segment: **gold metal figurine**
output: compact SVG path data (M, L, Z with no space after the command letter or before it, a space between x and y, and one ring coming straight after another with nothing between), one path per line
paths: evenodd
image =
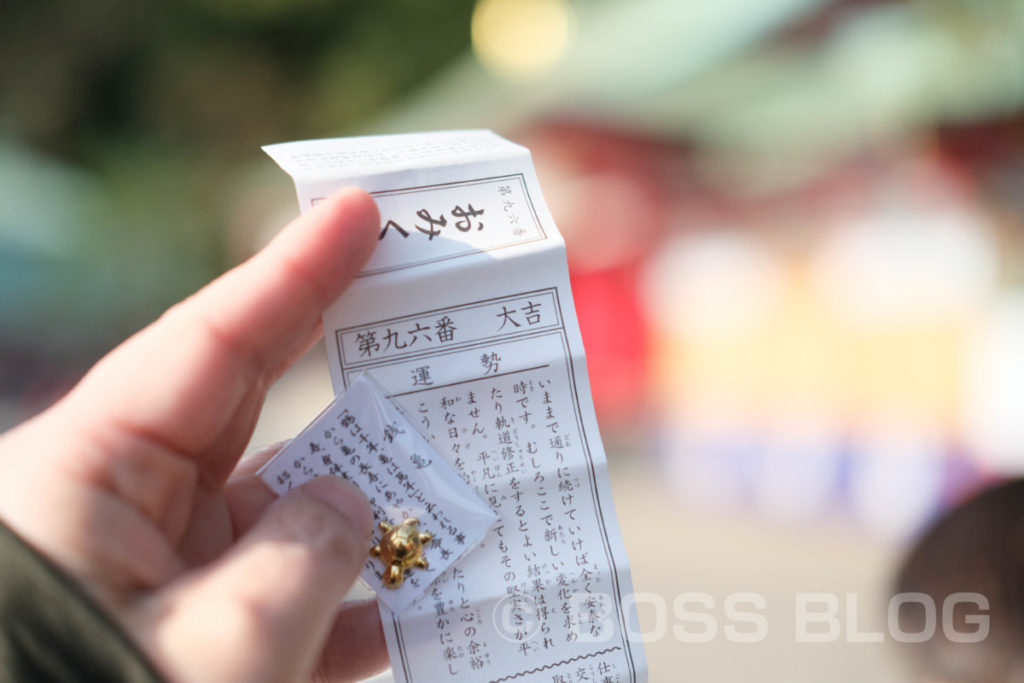
M378 523L383 534L379 543L371 548L370 552L372 556L380 557L385 566L384 583L388 588L398 588L403 583L405 569L416 568L428 568L428 563L422 554L424 545L432 540L433 536L428 532L420 532L418 528L419 520L414 517L405 519L400 525L392 525L383 521Z

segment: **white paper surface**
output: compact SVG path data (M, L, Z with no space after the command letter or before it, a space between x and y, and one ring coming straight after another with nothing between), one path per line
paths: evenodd
M605 458L591 402L583 349L569 287L563 244L543 200L527 150L486 131L453 132L285 143L264 148L295 180L302 211L343 185L358 185L376 196L384 227L375 254L351 288L324 314L324 328L334 388L341 391L368 369L499 518L492 531L399 616L382 607L382 617L396 680L404 683L475 682L557 683L647 681L647 666L642 646L627 637L638 632L629 568L612 503Z
M396 525L409 518L418 518L420 531L430 532L434 537L423 553L429 567L406 570L404 583L394 589L384 585L384 566L379 558L368 557L360 576L394 614L403 612L431 583L482 539L498 518L395 406L383 395L365 375L361 375L308 426L259 471L260 477L280 495L318 476L330 474L352 481L366 494L376 520ZM380 541L381 530L375 525L373 545Z

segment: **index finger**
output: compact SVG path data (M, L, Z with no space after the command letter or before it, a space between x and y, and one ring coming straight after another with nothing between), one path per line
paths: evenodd
M77 415L92 425L103 424L162 445L181 454L198 455L218 442L218 437L230 429L237 413L246 413L254 391L263 392L270 376L308 339L325 308L348 286L372 251L379 226L379 214L372 198L363 191L350 188L340 191L291 223L262 251L191 296L105 357L68 397L78 406Z

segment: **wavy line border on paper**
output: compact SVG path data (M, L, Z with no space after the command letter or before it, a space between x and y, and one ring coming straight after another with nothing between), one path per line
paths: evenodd
M602 655L622 649L620 645L603 650L581 655L557 662L496 679L489 683L501 683L505 681L540 672L552 668L577 661Z

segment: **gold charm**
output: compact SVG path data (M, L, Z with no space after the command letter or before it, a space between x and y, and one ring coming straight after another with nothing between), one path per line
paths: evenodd
M390 588L397 588L404 582L404 570L412 568L427 568L428 564L422 553L424 544L429 543L433 537L431 533L418 531L418 518L406 518L400 525L392 525L383 521L378 524L383 534L379 543L370 549L370 554L381 558L386 568L384 575L384 584Z

